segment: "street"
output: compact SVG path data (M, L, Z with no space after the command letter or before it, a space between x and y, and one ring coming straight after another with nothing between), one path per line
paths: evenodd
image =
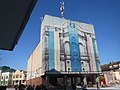
M98 89L93 87L86 88L88 89L86 90L120 90L120 85L114 85L116 86L104 87ZM16 90L13 88L7 88L7 90ZM78 88L75 90L83 90L79 88ZM68 90L72 90L69 88L65 89ZM59 90L65 90L63 89L56 89ZM56 90L54 89L48 89L51 90Z

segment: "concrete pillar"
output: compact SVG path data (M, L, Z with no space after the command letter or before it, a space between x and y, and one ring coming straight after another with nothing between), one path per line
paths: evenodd
M98 86L100 86L99 76L96 76L96 85L98 82Z
M73 77L73 83L75 83L75 77Z
M73 82L73 77L71 77L71 85Z
M87 79L86 74L83 79L84 85L87 85Z
M49 76L47 74L46 79L46 87L49 88Z
M77 77L74 77L74 82L76 85L77 81Z
M96 84L96 75L93 75L93 78L91 78L92 82L92 84ZM91 75L91 77L92 77L92 76Z
M63 79L64 83L64 90L66 90L67 78L65 74L64 76L64 81Z

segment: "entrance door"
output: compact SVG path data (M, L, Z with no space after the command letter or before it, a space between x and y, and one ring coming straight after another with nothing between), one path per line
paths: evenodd
M66 85L67 83L67 86L71 86L71 77L67 77L66 80L67 78L66 82L67 81Z
M53 85L54 86L58 85L57 84L57 76L56 78L53 74L53 76L49 76L49 83Z

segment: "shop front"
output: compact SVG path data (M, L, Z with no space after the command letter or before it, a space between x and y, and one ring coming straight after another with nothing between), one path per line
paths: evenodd
M99 74L100 73L95 73L97 74L93 73L90 74L86 73L87 74L84 73L85 74L74 72L68 72L70 73L66 72L60 72L62 73L56 72L46 72L45 76L46 78L46 83L47 81L46 86L49 88L60 88L69 87L73 84L77 84L75 85L78 86L84 85L92 87L92 86L96 84L96 79Z

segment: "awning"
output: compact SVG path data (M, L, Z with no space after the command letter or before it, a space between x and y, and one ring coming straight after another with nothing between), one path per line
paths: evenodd
M0 49L7 50L13 50L13 49L18 42L19 39L29 18L32 11L37 1L38 0L1 0L0 3Z

